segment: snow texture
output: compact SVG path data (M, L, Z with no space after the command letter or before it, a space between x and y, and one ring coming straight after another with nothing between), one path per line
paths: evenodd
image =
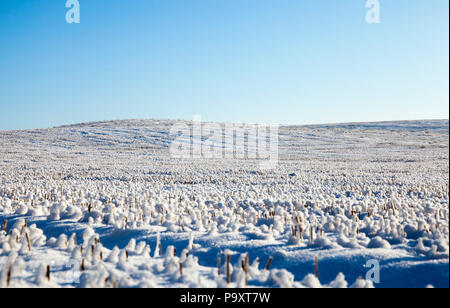
M0 287L246 287L359 287L449 287L449 220L448 197L449 174L448 121L423 121L345 124L306 126L284 126L280 128L279 161L276 170L260 170L256 159L177 159L170 157L169 146L174 137L168 132L175 121L153 120L131 120L81 124L47 129L0 132L0 238ZM379 282L367 276L372 261L380 265ZM230 284L227 283L227 255L230 259ZM273 260L268 271L266 267L269 259Z

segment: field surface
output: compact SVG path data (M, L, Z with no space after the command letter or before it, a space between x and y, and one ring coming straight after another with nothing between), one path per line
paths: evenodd
M282 126L279 130L279 159L275 170L261 170L258 161L249 159L183 159L171 157L169 148L174 138L169 132L175 121L130 120L92 123L45 129L18 131L0 131L0 225L0 287L242 287L246 285L257 287L449 287L449 140L448 121L422 121L340 124L308 126ZM227 256L230 256L230 283L227 283Z

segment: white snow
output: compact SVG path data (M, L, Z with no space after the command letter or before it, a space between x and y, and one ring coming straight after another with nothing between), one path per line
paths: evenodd
M448 121L422 121L280 127L279 160L276 170L261 170L255 159L173 159L168 149L174 137L168 133L175 121L153 120L130 120L82 124L48 129L0 132L0 229L7 227L0 233L0 287L246 287L286 287L448 287L449 259L449 219L448 200L449 174ZM366 262L376 260L380 265L380 283L366 279ZM227 283L227 256L230 256L230 284ZM318 278L315 277L315 257L318 261ZM272 261L269 270L265 269L270 257Z

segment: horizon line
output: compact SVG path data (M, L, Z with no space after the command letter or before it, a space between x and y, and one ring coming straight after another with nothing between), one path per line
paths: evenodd
M303 124L293 124L271 123L240 122L230 121L200 121L203 123L217 123L224 124L222 123L239 124L276 124L282 127L297 127L320 126L354 125L371 124L394 123L419 122L432 121L445 121L449 122L449 118L439 118L427 119L421 118L423 119L386 120L364 121L334 122L309 123ZM4 129L0 128L0 132L14 132L38 130L44 130L79 126L93 124L110 123L115 122L138 121L153 121L192 122L193 120L180 119L158 118L125 118L121 119L103 120L82 122L45 127L41 127L24 129Z

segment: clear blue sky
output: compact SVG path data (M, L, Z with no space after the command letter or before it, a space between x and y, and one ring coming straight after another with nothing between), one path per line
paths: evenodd
M90 121L136 118L192 119L193 114L200 114L204 120L217 121L302 124L359 121L449 118L449 0L381 0L381 24L366 24L366 0L79 0L81 7L81 24L65 23L65 0L0 0L0 129L38 128Z

